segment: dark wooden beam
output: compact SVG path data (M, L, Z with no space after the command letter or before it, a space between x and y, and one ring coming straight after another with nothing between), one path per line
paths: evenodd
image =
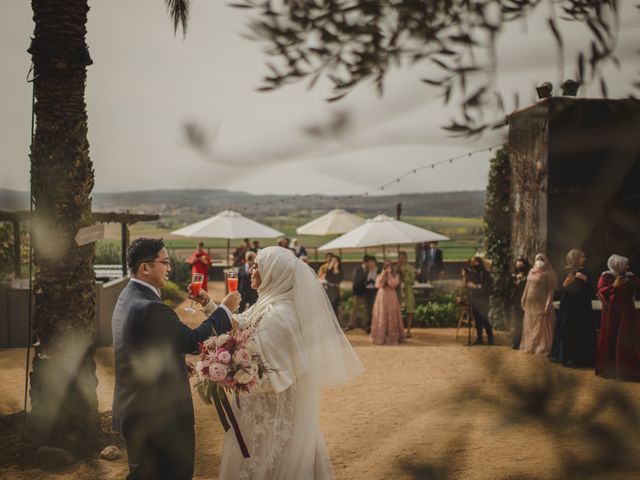
M20 237L20 220L13 220L14 248L14 274L16 279L21 278L21 260Z
M126 222L121 222L121 249L122 267L122 271L123 277L127 277L127 249L129 245L129 232L128 227Z

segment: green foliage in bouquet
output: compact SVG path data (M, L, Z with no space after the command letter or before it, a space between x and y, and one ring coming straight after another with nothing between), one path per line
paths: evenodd
M502 329L508 327L509 312L512 299L512 288L510 278L511 265L513 261L511 249L511 232L512 214L510 205L511 166L507 150L504 146L496 152L496 156L491 161L484 220L487 249L487 255L492 261L491 274L494 281L494 287L490 302L490 319L495 328Z

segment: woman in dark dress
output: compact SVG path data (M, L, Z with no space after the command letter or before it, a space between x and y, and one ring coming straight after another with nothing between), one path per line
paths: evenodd
M324 278L326 291L336 316L340 320L339 314L338 316L341 297L340 285L344 278L340 257L334 255L329 262L328 268L326 269Z
M640 319L634 304L634 297L635 289L640 287L640 277L629 271L629 259L618 255L612 255L607 262L609 270L602 273L598 283L598 296L602 302L602 312L600 328L596 348L596 374L601 376L629 380L640 381Z
M552 348L549 356L549 360L569 366L593 367L595 359L595 325L593 321L591 300L594 292L594 283L592 279L592 275L585 270L586 256L581 250L573 249L566 255L567 264L560 289L561 297L560 304L556 320L556 326Z
M522 334L524 311L521 304L522 297L526 284L526 280L531 266L527 260L523 257L519 257L515 263L515 268L512 275L513 297L513 303L512 328L513 332L512 347L514 349L519 349L522 336Z

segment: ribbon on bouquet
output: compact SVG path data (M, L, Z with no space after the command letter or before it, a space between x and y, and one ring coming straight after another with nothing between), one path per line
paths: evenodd
M229 422L233 428L235 435L244 458L249 458L250 456L248 449L240 431L240 429L232 409L225 392L220 386L216 385L212 390L212 396L215 407L225 432L229 430L230 427Z

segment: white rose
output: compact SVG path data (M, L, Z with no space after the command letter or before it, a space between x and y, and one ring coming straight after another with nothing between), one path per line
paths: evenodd
M245 348L253 355L254 355L258 354L257 345L255 341L253 340L252 340L247 343Z
M215 337L211 337L209 338L203 342L203 346L208 350L211 349L212 346L215 345Z
M243 369L240 369L235 375L234 377L237 383L244 384L248 383L253 379L253 375Z
M235 362L240 365L246 367L250 365L252 358L251 353L246 349L243 348L236 351L233 356Z
M215 337L215 343L216 347L222 347L228 340L229 342L230 336L227 334L222 334L222 335Z

